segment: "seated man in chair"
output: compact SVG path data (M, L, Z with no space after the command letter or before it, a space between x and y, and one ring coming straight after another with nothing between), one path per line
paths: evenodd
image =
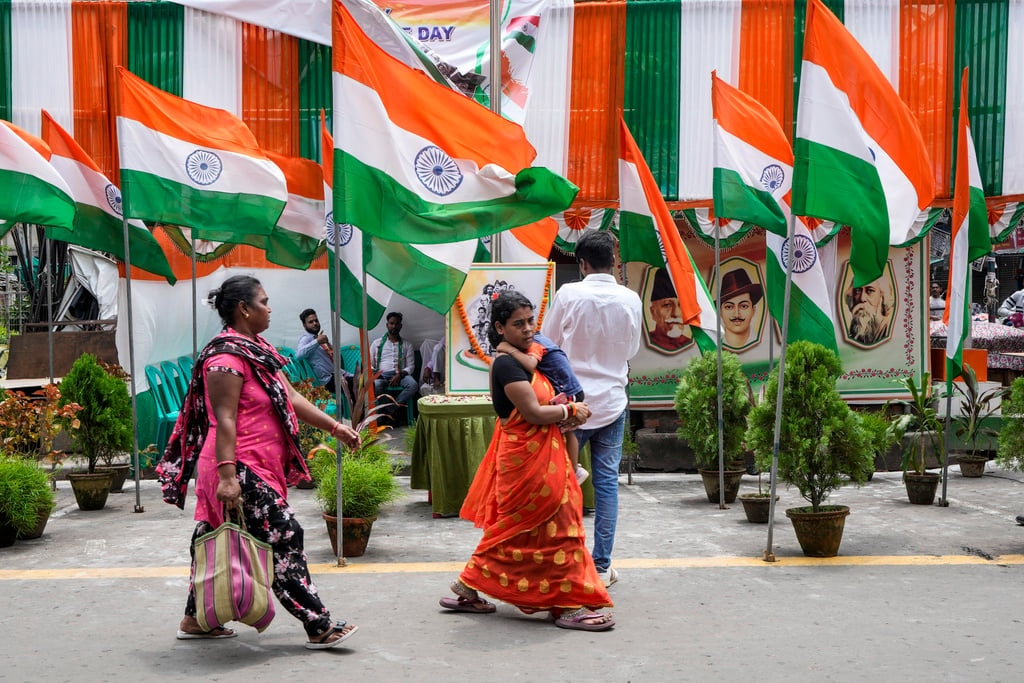
M402 407L391 405L383 412L392 417L392 423L396 422L397 416L402 414L409 402L415 399L419 384L414 376L415 364L415 357L412 343L402 340L400 334L402 327L403 314L397 312L389 312L386 317L387 334L371 344L369 352L371 368L374 373L380 372L380 376L374 381L374 390L378 396L384 393L387 388L402 388L396 400Z
M315 310L310 308L302 311L299 317L305 331L298 341L295 357L307 359L315 373L317 382L333 394L335 389L333 350L327 335L323 333ZM341 373L348 387L350 394L353 390L353 374L342 368Z

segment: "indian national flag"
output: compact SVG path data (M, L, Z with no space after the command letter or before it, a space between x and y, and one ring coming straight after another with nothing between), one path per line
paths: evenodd
M788 237L788 224L791 214L789 203L793 171L793 153L785 134L774 116L758 101L722 80L712 73L712 102L715 121L715 159L713 177L715 215L758 224L766 229L767 263L767 298L772 315L782 327L787 263L789 258L794 259L788 332L786 341L806 340L821 344L838 353L833 315L831 288L826 280L815 243L807 226L801 218L796 219L792 243Z
M274 229L267 238L264 247L267 259L271 262L288 267L302 269L308 268L315 257L323 235L325 208L325 191L322 167L314 161L302 158L283 155L266 151L267 157L280 168L285 177L288 191L287 203Z
M8 221L0 226L0 233L5 233L17 221L72 229L77 208L71 190L67 183L50 163L51 151L45 142L7 121L0 120L0 221Z
M117 119L117 128L124 210L127 216L185 226L204 231L238 234L238 239L211 238L240 243L245 235L269 235L274 228L288 198L286 180L280 169L265 156L251 132L241 120L228 112L190 102L155 88L122 67L117 67L120 83L120 108Z
M682 319L689 325L694 338L702 352L715 349L718 342L717 315L703 279L697 271L673 221L658 187L625 122L620 120L622 151L619 163L620 205L620 254L622 261L639 261L668 269L682 312Z
M991 250L989 238L988 219L983 186L971 133L967 110L968 69L964 67L961 83L957 154L950 246L949 285L943 321L948 325L946 352L947 389L952 389L952 380L961 374L963 362L963 346L970 333L970 263L986 255Z
M334 121L335 159L339 180L334 187L336 220L359 226L365 233L397 243L438 244L477 238L534 222L568 208L579 189L548 169L529 166L536 154L521 128L390 57L365 36L342 3L335 2L333 17Z
M50 162L68 184L77 207L73 228L47 227L47 237L110 253L124 262L124 222L122 218L122 200L120 190L104 175L95 162L81 147L44 109L42 115L42 136L52 151ZM129 247L132 266L165 277L172 286L176 280L167 258L156 239L143 222L131 218L128 222Z
M483 254L478 252L475 261L490 260L491 251L490 247L494 240L500 240L501 249L500 254L502 263L547 263L550 259L550 255L560 231L559 225L554 218L547 218L537 222L516 228L482 239Z
M811 0L808 6L794 148L796 161L792 206L795 214L829 219L852 227L851 263L856 287L872 282L882 275L889 246L909 242L916 219L935 197L933 171L919 128L911 112L867 53L820 0Z
M357 228L348 224L335 224L333 213L333 140L326 126L324 112L321 110L321 148L323 157L322 176L324 185L325 207L326 244L328 252L330 290L334 309L345 322L357 328L363 328L362 304L363 300L363 233ZM372 276L366 275L367 328L373 328L382 317L391 299L392 290ZM340 291L336 300L335 267L340 267ZM340 263L335 264L334 251L336 239L340 242Z

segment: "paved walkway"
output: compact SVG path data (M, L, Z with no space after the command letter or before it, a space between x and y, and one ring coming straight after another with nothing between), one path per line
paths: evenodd
M359 623L361 631L341 648L325 652L305 651L301 626L283 610L263 635L243 626L237 639L211 642L174 640L187 586L191 514L162 503L155 481L141 482L142 513L134 513L135 493L130 483L99 512L79 512L66 482L59 482L59 506L41 539L0 550L0 630L0 681L42 681L315 679L334 675L356 681L531 681L599 679L603 681L804 680L1018 680L1024 644L1024 530L1013 519L1024 511L1024 475L993 468L980 479L964 479L951 467L948 508L909 505L898 473L879 473L867 486L836 491L830 502L851 506L839 557L826 560L803 558L783 509L802 504L795 490L780 489L774 540L775 563L762 562L768 526L747 524L739 503L724 511L708 503L697 474L636 474L632 486L622 476L621 513L614 560L621 581L611 588L617 625L612 632L592 634L555 629L542 615L527 616L503 604L494 616L445 613L436 604L479 540L479 531L461 519L433 519L424 491L411 491L384 511L374 528L367 554L338 569L310 491L291 490L290 497L306 530L306 547L316 583L337 617ZM746 476L743 490L754 490L758 478Z

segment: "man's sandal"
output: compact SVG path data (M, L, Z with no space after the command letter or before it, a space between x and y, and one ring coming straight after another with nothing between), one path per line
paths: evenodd
M565 612L554 621L557 627L568 629L590 631L603 631L611 629L615 624L611 614L607 614L591 611L584 608Z
M338 645L356 633L359 627L355 625L347 626L347 622L342 620L336 623L316 640L310 640L305 643L305 648L312 650L319 650L332 648ZM330 640L331 636L337 633L342 635L336 639Z

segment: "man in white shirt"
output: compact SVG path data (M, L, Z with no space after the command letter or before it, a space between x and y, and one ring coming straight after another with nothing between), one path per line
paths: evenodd
M628 362L639 350L642 326L642 302L635 292L617 283L613 275L615 237L608 231L592 231L585 233L576 246L575 252L584 280L564 285L558 290L544 323L543 332L564 350L584 390L592 415L585 425L575 431L581 449L587 442L591 444L592 479L595 493L593 560L606 585L612 585L617 579L617 572L610 566L618 513L618 477L627 404Z
M396 399L397 404L404 406L408 405L408 401L413 400L419 386L414 376L415 358L412 343L402 340L400 334L403 324L403 315L398 312L389 312L386 317L387 334L370 345L370 361L373 372L380 372L380 376L374 381L374 389L377 396L384 393L386 388L402 388ZM384 411L394 418L400 413L396 410L392 409Z

